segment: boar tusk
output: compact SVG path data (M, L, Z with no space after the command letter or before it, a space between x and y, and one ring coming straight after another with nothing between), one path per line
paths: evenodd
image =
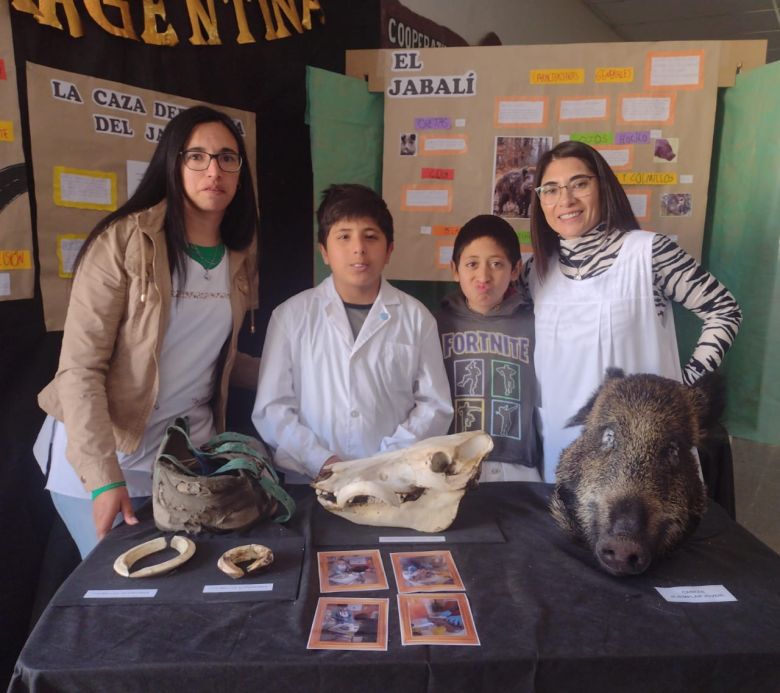
M249 574L272 563L274 559L273 552L268 547L258 544L251 544L235 547L224 552L218 561L218 568L223 572L233 579L237 579ZM254 561L244 570L235 564L251 560Z
M180 536L173 536L169 545L180 554L172 559L147 567L131 573L131 568L136 562L145 557L163 550L167 547L166 537L159 537L136 546L121 554L114 562L114 570L120 575L125 577L136 578L150 577L167 573L188 561L195 553L195 543L190 539Z

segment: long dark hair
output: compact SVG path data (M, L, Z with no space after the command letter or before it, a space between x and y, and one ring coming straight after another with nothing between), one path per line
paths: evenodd
M235 195L226 210L220 226L221 241L230 249L241 250L247 248L258 235L258 220L255 193L244 141L237 126L228 115L206 106L195 106L179 113L167 125L143 177L133 195L118 209L101 220L89 234L76 259L76 271L93 241L115 221L148 208L166 199L167 205L164 224L170 271L178 270L182 277L186 275L185 249L187 244L184 217L185 196L180 167L180 154L192 132L198 125L214 122L223 124L234 137L243 163L239 172L239 182Z
M547 168L552 161L567 158L576 158L582 161L597 178L600 200L600 222L605 223L608 230L616 229L627 231L640 228L624 190L609 165L598 151L584 143L576 141L567 141L560 143L552 149L544 153L537 164L534 187L539 187ZM550 257L558 251L560 240L557 234L547 223L538 195L533 195L530 209L532 242L534 255L534 266L540 279L546 275Z

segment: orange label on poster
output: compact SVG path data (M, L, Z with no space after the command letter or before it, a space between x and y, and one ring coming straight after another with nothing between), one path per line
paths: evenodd
M577 68L575 69L556 69L534 70L530 70L529 80L530 84L539 85L574 84L583 84L585 79L585 69Z
M9 270L23 270L32 269L31 255L29 250L0 250L0 270L4 271Z
M434 225L431 228L432 235L437 236L456 236L460 228L461 227L456 226Z
M595 69L594 81L597 83L629 83L634 81L634 67L601 67Z
M420 212L437 211L450 212L452 208L452 191L451 186L430 184L412 184L403 186L402 191L401 207L403 211Z
M645 65L645 89L660 89L691 90L702 89L704 84L704 51L664 51L666 52L648 52Z
M0 141L7 142L13 142L14 140L13 122L11 121L0 120Z

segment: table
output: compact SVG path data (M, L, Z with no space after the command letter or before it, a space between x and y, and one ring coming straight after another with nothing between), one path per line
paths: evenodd
M289 528L305 537L305 551L297 600L291 601L195 604L56 606L57 598L47 607L19 657L9 691L148 691L153 690L212 691L393 691L414 692L533 691L776 691L780 690L780 557L734 522L718 505L712 503L695 535L673 555L655 564L643 575L617 579L598 570L590 553L562 534L546 511L551 487L543 484L483 484L465 497L461 507L496 521L506 542L447 544L463 577L482 647L401 646L390 551L410 548L380 546L391 589L364 595L390 598L389 645L386 652L307 651L306 644L319 593L312 520L342 523L344 519L322 515L309 489L303 489L298 511ZM739 601L727 603L687 604L665 602L654 587L723 584ZM90 556L68 580L92 568ZM105 541L111 546L126 528L118 528ZM446 548L421 544L419 549Z

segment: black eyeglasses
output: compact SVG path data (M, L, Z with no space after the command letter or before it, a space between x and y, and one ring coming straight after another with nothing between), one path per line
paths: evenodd
M240 170L242 163L241 155L231 151L224 151L213 154L203 151L195 149L191 149L180 152L184 165L188 168L195 171L203 171L208 169L212 159L216 159L219 167L223 172L228 172L232 173Z

